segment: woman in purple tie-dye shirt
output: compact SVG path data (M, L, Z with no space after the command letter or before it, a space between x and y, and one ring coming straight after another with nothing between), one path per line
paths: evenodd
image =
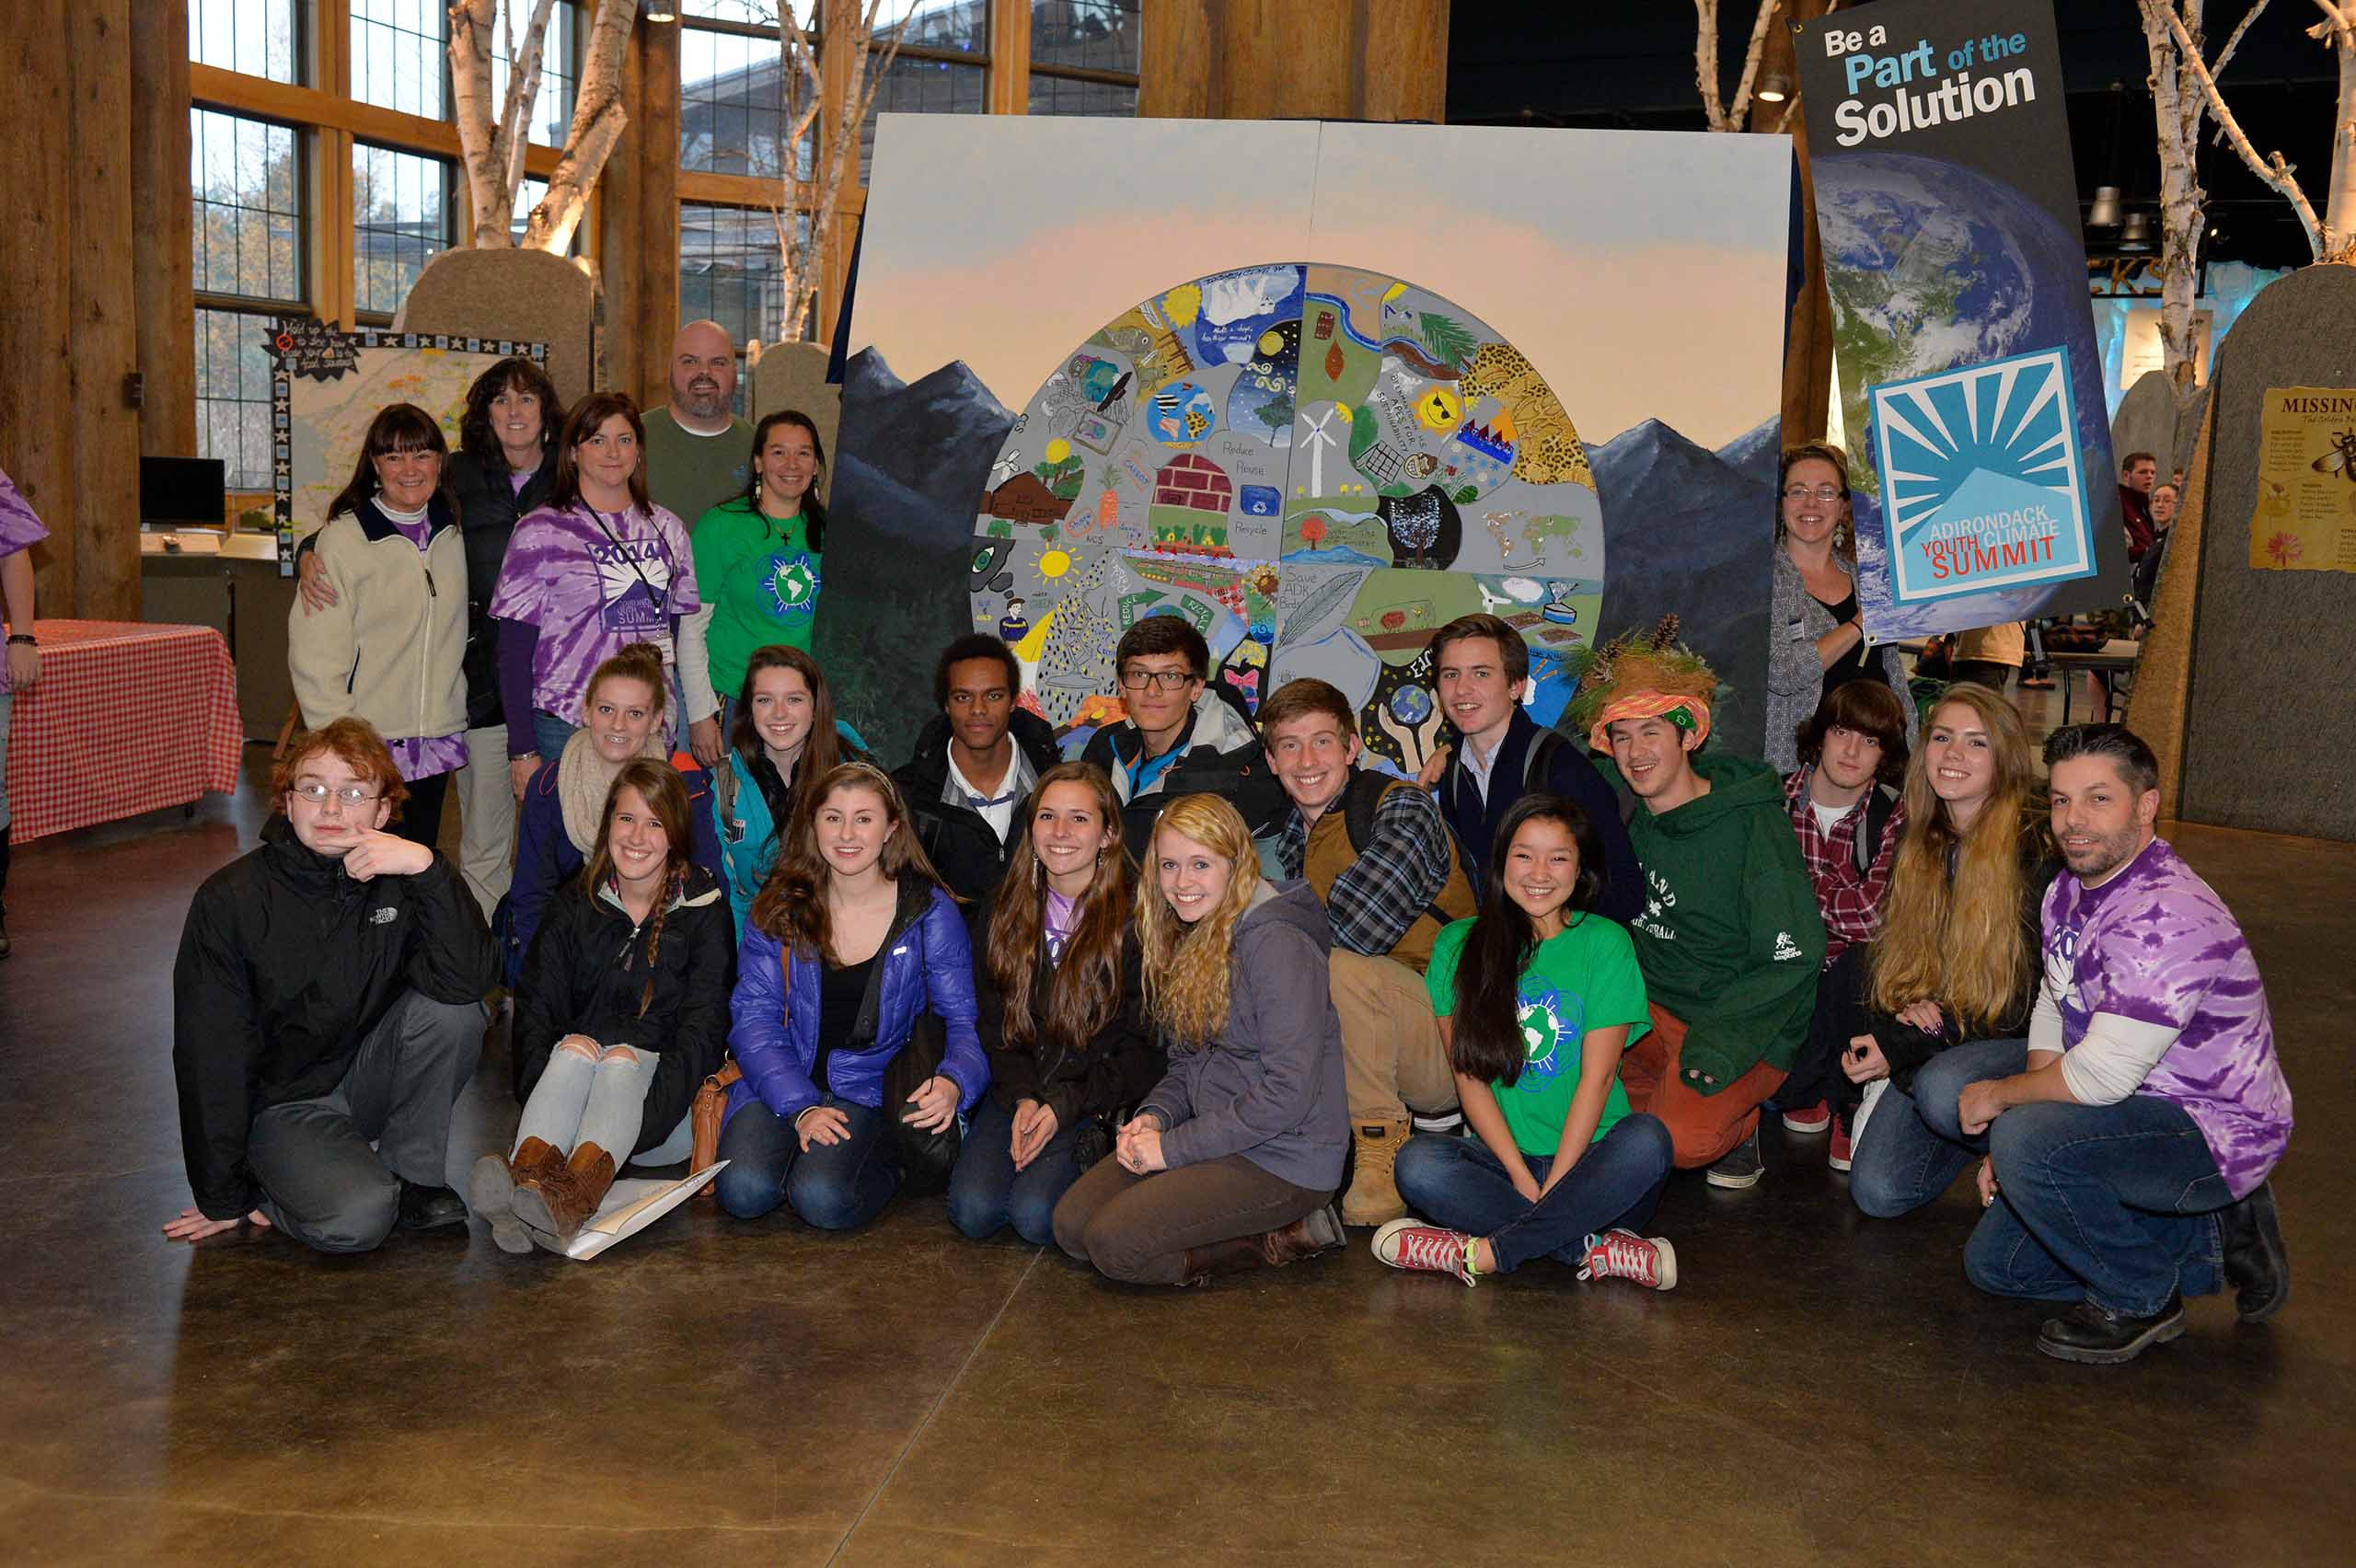
M676 514L650 502L643 466L643 426L636 403L625 394L603 391L584 398L567 420L548 503L519 521L511 539L489 613L502 624L499 644L501 689L513 753L528 742L544 760L554 761L579 723L588 679L598 664L632 642L653 643L674 667L678 621L699 607L688 533Z

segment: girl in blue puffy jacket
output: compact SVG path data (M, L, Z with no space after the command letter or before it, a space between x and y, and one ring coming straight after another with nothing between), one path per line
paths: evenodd
M714 1183L722 1207L739 1217L758 1217L785 1202L805 1223L826 1229L850 1229L872 1220L900 1186L901 1170L890 1116L936 1133L976 1104L989 1078L977 1037L970 946L964 920L910 831L905 804L888 776L868 763L845 763L823 774L788 831L786 846L750 911L740 952L730 1043L744 1077L731 1088L718 1153L728 1163ZM884 1104L887 1068L928 1009L946 1026L942 1066L901 1104Z

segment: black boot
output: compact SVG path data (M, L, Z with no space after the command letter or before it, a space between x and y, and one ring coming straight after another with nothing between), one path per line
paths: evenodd
M2235 1287L2238 1318L2246 1322L2261 1322L2273 1316L2286 1302L2291 1290L2287 1259L2270 1182L2263 1182L2249 1194L2218 1214L2226 1280Z
M2131 1317L2084 1301L2060 1318L2045 1321L2036 1343L2040 1352L2062 1360L2091 1365L2118 1365L2132 1360L2149 1346L2174 1339L2185 1331L2185 1315L2180 1293L2175 1291L2158 1312L2149 1317Z

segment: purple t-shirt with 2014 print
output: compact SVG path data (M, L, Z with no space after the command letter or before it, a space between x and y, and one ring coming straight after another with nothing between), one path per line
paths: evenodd
M2055 877L2042 906L2045 985L2063 1019L2065 1047L2076 1047L2097 1012L2177 1031L2178 1035L2137 1090L2178 1104L2200 1129L2234 1197L2242 1198L2262 1182L2286 1149L2292 1121L2291 1094L2277 1056L2262 981L2243 933L2223 901L2164 841L2156 838L2109 881L2090 890L2073 874Z
M491 617L537 625L532 698L535 708L577 723L588 679L595 666L630 642L646 641L661 648L666 666L674 663L676 619L699 608L688 532L675 514L659 506L645 513L601 513L578 503L562 511L542 507L517 522L489 606Z

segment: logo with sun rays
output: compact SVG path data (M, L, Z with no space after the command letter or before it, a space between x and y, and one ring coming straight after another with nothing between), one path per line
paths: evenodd
M2084 471L2066 347L2056 348L1875 386L1869 394L1896 600L1902 604L2094 575Z
M1518 1020L1525 1055L1524 1068L1515 1086L1532 1092L1542 1089L1565 1067L1564 1046L1576 1047L1583 1034L1584 1007L1582 997L1550 987L1541 990L1523 989L1518 998Z

